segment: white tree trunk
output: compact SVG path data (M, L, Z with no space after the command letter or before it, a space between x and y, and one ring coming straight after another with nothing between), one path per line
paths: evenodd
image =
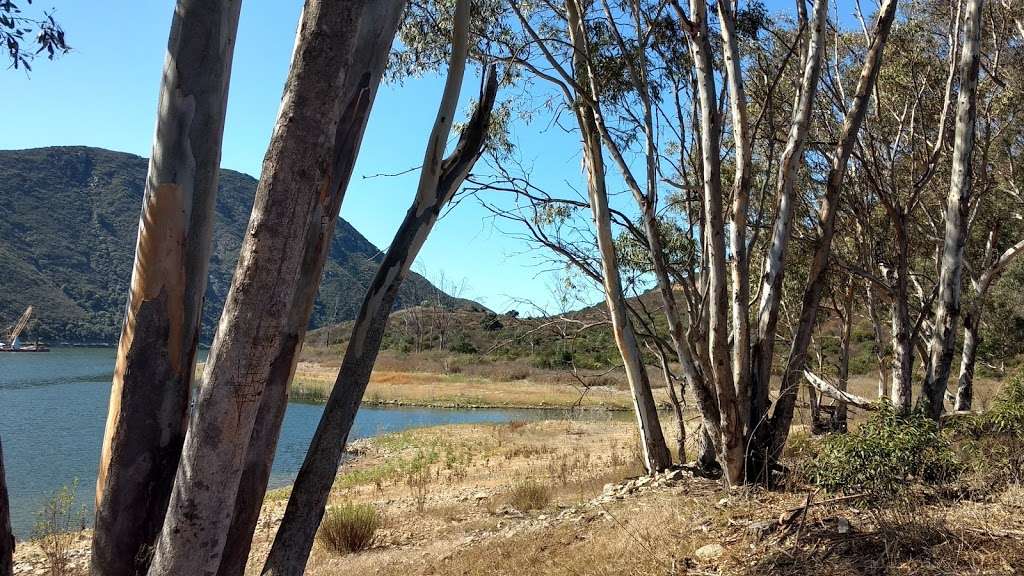
M718 113L711 45L708 24L706 0L690 0L690 16L693 21L689 36L690 51L694 60L700 115L700 140L703 170L704 226L708 252L706 259L708 268L708 342L711 370L720 411L721 458L726 480L731 486L744 482L744 429L740 420L729 345L729 305L721 173L720 142L720 119Z
M648 376L633 328L622 286L612 232L600 131L595 113L587 101L593 99L594 94L581 94L573 104L583 140L583 154L588 183L588 194L595 223L598 246L601 257L603 287L616 343L622 357L634 404L645 468L651 473L665 469L671 465L670 453L665 442ZM565 3L570 43L573 47L573 68L580 85L589 86L585 51L585 30L574 0Z
M884 49L896 12L897 0L885 0L881 6L878 19L858 81L853 102L844 120L843 130L833 155L819 217L820 234L810 263L807 282L801 304L799 319L781 382L779 397L772 414L771 431L774 436L770 448L770 456L774 459L779 455L787 439L792 421L799 382L806 365L807 353L817 318L819 304L827 282L827 275L835 224L849 160L857 141L859 132L865 118L881 65Z
M127 309L119 343L97 481L95 526L92 539L91 572L97 576L132 576L146 571L148 555L162 525L184 438L209 262L228 88L241 0L178 0L172 20L158 106L157 124L145 188Z
M353 61L361 26L377 26L378 3L366 1L339 3L308 0L302 13L289 76L235 274L206 367L187 435L167 513L149 572L150 576L216 575L234 512L235 500L257 414L269 381L292 376L295 362L294 350L302 336L293 332L289 320L310 239L320 238L320 228L333 226L348 176L342 168L352 162L359 148L337 145L352 127L338 122L346 109L367 105L373 73L367 61Z
M763 424L769 409L769 394L775 343L786 263L785 258L792 229L796 195L796 181L803 157L803 149L811 120L814 102L818 87L825 46L825 26L828 10L828 0L816 0L810 24L811 32L804 61L804 70L797 100L792 113L791 126L777 176L776 191L778 207L770 241L763 268L757 317L757 332L753 337L751 357L751 395L750 428L769 432ZM756 462L763 455L753 455Z
M983 0L967 0L964 22L964 43L960 64L960 88L957 106L951 180L946 209L946 223L939 280L937 307L929 351L930 363L921 398L933 418L938 419L944 408L944 398L953 359L960 308L964 245L967 239L973 172L973 155L977 109L977 90L981 56L981 27Z

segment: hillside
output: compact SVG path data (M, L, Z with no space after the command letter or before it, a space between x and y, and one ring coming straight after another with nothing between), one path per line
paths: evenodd
M114 343L118 336L130 277L147 164L145 157L90 147L57 147L0 152L0 329L13 322L27 305L35 305L38 316L28 335L52 342ZM315 326L352 319L383 254L345 220L339 218L310 326ZM211 267L203 319L203 341L209 341L227 293L258 181L249 175L223 169L217 201ZM444 294L415 272L405 283L396 306L400 308L428 301L452 305L472 305Z

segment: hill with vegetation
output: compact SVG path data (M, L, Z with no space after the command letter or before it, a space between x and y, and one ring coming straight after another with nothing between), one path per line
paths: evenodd
M130 154L89 147L56 147L0 152L0 329L14 322L28 305L34 305L37 314L28 334L50 342L114 343L118 337L131 273L140 208L148 164L147 159ZM339 218L311 322L313 327L353 318L383 253L343 219ZM211 263L203 322L203 341L209 341L226 297L255 193L257 179L232 170L222 170L217 201ZM396 309L429 301L444 306L480 306L447 295L415 272L406 282L396 304Z

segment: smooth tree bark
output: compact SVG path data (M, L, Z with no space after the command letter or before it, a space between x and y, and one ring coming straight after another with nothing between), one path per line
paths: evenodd
M809 24L811 29L804 60L803 76L793 110L787 143L782 155L776 181L777 211L763 267L757 315L756 333L751 336L751 405L748 426L754 436L764 437L768 433L769 387L771 380L775 341L782 297L783 284L786 268L786 254L792 231L797 194L798 169L802 164L804 146L811 122L814 103L817 92L825 47L825 26L828 10L828 0L816 0ZM749 474L763 473L763 456L751 453Z
M234 506L234 512L226 544L217 576L240 576L244 573L253 537L268 484L274 456L287 403L290 374L282 370L270 374L255 421ZM368 76L355 74L347 76L343 92L349 100L338 121L341 130L336 138L337 156L336 177L348 185L367 122L406 0L380 0L372 5L373 15L361 19L352 62L366 62ZM281 350L280 362L293 362L300 349L319 288L323 267L330 250L335 221L311 229L301 261L298 286L291 302L285 331L298 337L292 345ZM325 213L338 213L343 196L342 192L334 198L335 203L328 207Z
M9 496L6 481L3 453L2 438L0 438L0 576L13 576L13 555L15 548L15 541L10 522L10 515Z
M128 303L119 343L97 481L95 526L92 539L91 572L97 576L128 576L145 573L150 551L162 525L184 440L209 262L230 73L241 0L178 0L172 20L158 106L157 124L145 187Z
M747 229L748 211L752 178L752 141L739 45L736 30L736 16L727 0L716 2L719 18L726 80L730 101L731 122L735 153L735 166L731 212L730 247L732 258L732 347L733 376L741 425L748 427L744 431L745 436L749 434L751 400L750 381L750 338L749 307L750 295L749 260L747 241Z
M573 51L572 63L578 94L571 102L581 134L589 200L595 224L598 247L600 253L603 287L616 344L622 358L636 413L644 466L649 473L667 469L671 464L671 458L660 424L656 405L623 290L612 230L605 176L605 167L598 113L592 105L598 95L579 91L590 85L587 63L587 45L585 28L575 0L567 0L565 4L569 40Z
M981 55L981 28L983 0L967 0L964 21L964 41L959 68L960 84L955 122L950 190L947 199L945 219L946 224L941 259L937 307L929 350L930 361L921 400L931 417L938 420L944 408L944 399L953 359L960 309L964 246L967 240L971 194L973 183L973 156L977 118L977 94Z
M699 126L703 183L704 235L706 240L708 275L707 297L708 319L708 350L713 381L720 414L720 454L727 484L733 485L743 483L744 452L745 448L743 426L740 420L729 345L729 303L726 259L723 191L721 182L720 127L711 42L708 21L706 0L691 0L689 21L677 3L675 7L682 24L688 28L688 42L694 63L700 119Z
M436 120L426 150L417 193L366 294L355 322L342 365L314 437L292 488L284 516L262 571L264 575L302 575L344 452L346 442L371 374L384 334L390 312L412 264L444 208L458 190L484 149L497 88L497 77L493 68L487 70L481 98L453 153L446 158L442 158L460 93L468 49L469 0L460 0L456 6L453 48L447 80Z
M292 376L295 363L294 349L302 339L289 320L311 242L330 237L319 232L333 227L356 149L349 146L351 125L341 122L346 110L368 105L374 77L371 60L355 60L357 42L366 38L359 27L387 25L379 20L380 3L367 1L337 2L307 0L301 16L291 66L275 129L264 161L262 174L235 275L209 356L186 437L164 525L156 545L149 575L216 575L234 515L235 501L256 419L269 381Z
M780 386L779 397L772 412L771 425L772 439L769 456L773 460L779 455L786 442L792 422L799 383L806 366L808 350L816 321L821 298L827 285L828 267L835 230L835 224L850 158L857 143L859 132L866 116L881 65L885 46L896 14L897 0L883 0L851 105L845 116L841 135L834 151L819 214L819 234L809 268L798 321Z

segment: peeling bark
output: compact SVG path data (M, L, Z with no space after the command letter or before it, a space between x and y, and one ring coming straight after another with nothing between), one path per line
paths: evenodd
M950 189L947 199L945 219L946 223L939 280L938 302L929 350L930 362L921 399L931 417L938 420L944 408L944 399L953 358L960 307L964 248L968 234L970 202L973 182L973 155L977 114L977 93L981 54L981 27L983 0L967 0L964 21L964 43L960 63L960 90L958 96Z
M350 137L351 126L340 121L344 112L366 104L374 74L367 61L354 61L357 43L367 36L360 33L360 26L379 26L380 3L363 1L340 3L308 0L301 16L290 71L235 274L206 367L187 435L167 513L149 572L150 576L216 575L234 515L235 502L258 412L267 395L268 382L291 376L301 335L293 331L292 313L311 239L330 237L327 233L334 224L349 174L345 167L353 163L359 141Z
M13 576L13 555L15 548L15 541L11 527L10 520L9 498L4 467L2 440L0 438L0 576Z
M146 571L150 549L161 527L182 448L209 260L229 79L241 0L196 1L179 0L173 16L158 106L157 128L145 188L128 303L119 344L97 482L95 527L92 544L91 573L98 576L132 576Z
M484 148L491 113L497 89L497 78L493 69L488 69L480 101L454 152L445 161L441 159L461 85L466 56L466 24L468 20L468 0L460 0L457 10L456 39L448 81L433 132L427 147L424 169L416 197L399 228L366 294L354 325L341 367L318 427L292 489L286 510L262 572L266 575L299 575L303 572L335 478L354 419L370 377L393 304L414 260L437 220L440 212L456 193Z
M287 402L291 370L282 369L270 375L256 418L234 506L234 514L217 576L240 576L244 573L269 478ZM372 18L365 18L360 30L352 62L366 62L370 75L350 75L343 93L356 95L342 112L338 125L342 129L336 139L338 149L337 178L347 184L354 168L356 156L387 60L405 0L380 0L375 8L380 11ZM292 366L299 352L319 288L323 267L329 252L335 224L335 220L322 226L311 228L307 237L297 289L291 303L286 332L297 336L296 345L282 353L291 357L281 366ZM325 213L331 214L339 211L343 195L339 193Z

